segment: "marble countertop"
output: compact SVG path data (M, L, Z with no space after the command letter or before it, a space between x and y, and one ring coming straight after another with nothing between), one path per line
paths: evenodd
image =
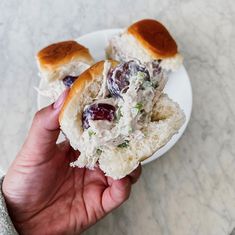
M169 29L176 39L185 58L185 66L191 79L194 96L194 101L192 117L186 132L177 144L169 152L159 159L143 167L142 177L134 187L130 199L121 207L89 230L84 234L110 234L115 235L126 234L130 235L149 234L180 235L222 235L235 234L235 101L235 46L235 0L207 0L167 0L163 1L153 0L98 0L94 1L60 0L54 1L44 0L36 1L20 0L0 0L0 49L1 53L0 66L1 75L0 80L0 166L6 170L18 151L24 139L36 108L36 101L37 95L33 87L38 85L39 81L34 56L38 49L52 42L74 38L89 32L101 29L123 27L141 18L156 18L163 22Z

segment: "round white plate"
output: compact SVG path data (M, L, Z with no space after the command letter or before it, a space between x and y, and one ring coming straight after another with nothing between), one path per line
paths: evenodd
M192 90L190 80L183 65L178 71L170 74L169 79L164 90L164 92L168 94L168 96L178 103L183 110L186 116L186 121L177 134L173 136L169 142L163 147L154 153L150 158L146 159L143 163L144 164L148 163L156 159L166 153L170 149L174 146L174 145L180 138L184 132L187 126L190 119L192 107ZM103 60L105 59L105 48L109 39L123 30L121 29L106 29L108 30L103 30L90 33L82 36L75 40L87 47L90 51L96 61ZM38 108L40 109L46 106L50 103L49 99L38 95ZM39 87L43 88L45 84L41 79ZM59 136L59 141L64 140L63 136Z

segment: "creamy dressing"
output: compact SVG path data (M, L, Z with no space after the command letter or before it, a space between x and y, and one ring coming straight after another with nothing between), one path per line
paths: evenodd
M109 71L111 67L111 63L107 61L105 61L102 75L103 75L103 79L102 83L101 88L96 98L97 99L101 98L105 98L106 95L107 97L108 92L107 87L106 83L107 85L107 76Z

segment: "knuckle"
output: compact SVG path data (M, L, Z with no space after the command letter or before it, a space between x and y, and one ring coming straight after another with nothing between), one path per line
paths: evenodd
M33 121L33 123L35 123L39 124L41 121L42 113L41 109L39 112L38 110L34 116Z
M34 116L34 120L36 120L37 121L40 117L40 111L37 111Z

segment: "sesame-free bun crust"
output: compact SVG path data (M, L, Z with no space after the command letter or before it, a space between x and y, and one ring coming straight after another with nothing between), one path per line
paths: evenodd
M64 64L68 63L72 60L77 59L86 63L90 64L93 60L92 56L90 55L89 50L85 47L76 42L71 40L72 41L67 41L55 43L48 46L39 51L37 55L37 58L40 65L41 69L54 69Z
M145 19L135 23L128 27L127 32L127 33L132 35L151 55L153 57L157 59L162 59L166 58L171 57L177 54L177 45L175 41L166 28L159 22L155 20L149 19Z

